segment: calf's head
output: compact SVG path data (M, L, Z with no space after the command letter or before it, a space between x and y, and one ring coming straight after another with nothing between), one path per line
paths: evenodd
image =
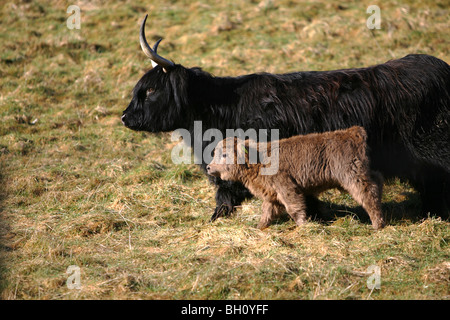
M218 143L214 150L214 157L210 164L207 167L207 173L211 175L219 177L223 180L239 180L240 171L248 167L249 159L248 155L249 151L248 143L235 137L231 137L223 140Z
M186 120L186 116L183 111L184 107L187 103L187 73L185 68L170 61L158 55L157 52L158 46L161 40L157 41L152 50L148 44L145 37L145 28L146 16L141 25L140 34L140 41L141 47L145 54L150 58L153 68L146 73L138 82L133 91L133 97L129 105L123 113L121 120L125 126L131 129L141 131L158 132L171 131L182 127Z

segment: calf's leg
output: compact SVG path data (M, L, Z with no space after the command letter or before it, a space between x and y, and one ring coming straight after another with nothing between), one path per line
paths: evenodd
M298 226L299 226L307 222L306 215L306 210L305 195L298 190L295 185L291 184L287 184L278 186L277 191L277 195L278 199L285 207L287 212L292 218Z
M262 214L258 227L261 230L268 227L272 222L275 219L282 214L284 208L279 204L278 203L265 200L262 205Z
M382 184L374 182L370 177L364 176L363 178L359 178L354 180L346 185L343 185L344 189L346 189L354 199L357 202L363 207L368 214L371 220L373 228L376 230L383 228L385 225L385 221L381 209L381 202Z

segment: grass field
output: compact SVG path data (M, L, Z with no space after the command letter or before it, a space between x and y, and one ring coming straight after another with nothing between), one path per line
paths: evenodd
M215 206L214 189L195 165L176 165L172 163L170 134L135 133L121 125L120 116L130 101L132 88L151 65L139 47L139 24L148 12L147 37L151 43L163 35L159 53L187 67L198 66L218 76L243 74L261 71L280 73L303 70L321 70L368 66L413 53L427 53L450 62L450 7L446 0L406 1L299 1L295 0L213 1L183 1L151 1L23 1L7 2L1 7L0 22L0 212L0 298L8 299L450 299L450 223L433 217L416 219L420 203L416 192L407 184L396 179L385 186L382 205L390 225L380 232L374 232L364 214L348 194L333 190L320 196L330 207L333 217L327 221L312 220L300 228L287 218L263 231L256 229L262 202L254 199L244 203L234 216L208 223ZM377 3L381 9L381 30L368 30L366 7ZM67 29L68 4L77 4L81 9L81 29ZM66 271L71 264L80 267L80 289L68 289ZM368 289L369 266L380 267L381 289Z

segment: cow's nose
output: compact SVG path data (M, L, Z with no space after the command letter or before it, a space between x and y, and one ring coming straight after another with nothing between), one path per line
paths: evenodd
M124 120L126 116L126 114L123 114L121 118L122 123L125 124Z

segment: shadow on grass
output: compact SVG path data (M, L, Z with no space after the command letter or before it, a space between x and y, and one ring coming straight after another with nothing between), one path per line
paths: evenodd
M360 206L350 206L323 201L317 202L319 203L309 204L308 217L310 220L324 224L330 224L339 218L350 216L354 216L362 223L371 224L370 218L366 211ZM416 223L425 217L421 214L421 204L419 196L417 193L407 192L403 192L407 199L401 202L391 201L382 203L382 210L388 225L403 221L408 221ZM291 219L286 213L272 223L275 224L283 224ZM310 208L310 207L319 208L319 210Z
M421 214L421 203L418 193L409 192L402 193L406 196L406 200L400 202L392 201L382 203L382 211L386 219L387 224L394 224L398 222L407 220L413 223L418 222L425 217ZM326 202L321 202L321 214L316 214L311 216L312 220L326 223L330 223L339 218L350 215L354 216L363 223L371 224L370 218L366 211L360 206L350 206L342 205Z

